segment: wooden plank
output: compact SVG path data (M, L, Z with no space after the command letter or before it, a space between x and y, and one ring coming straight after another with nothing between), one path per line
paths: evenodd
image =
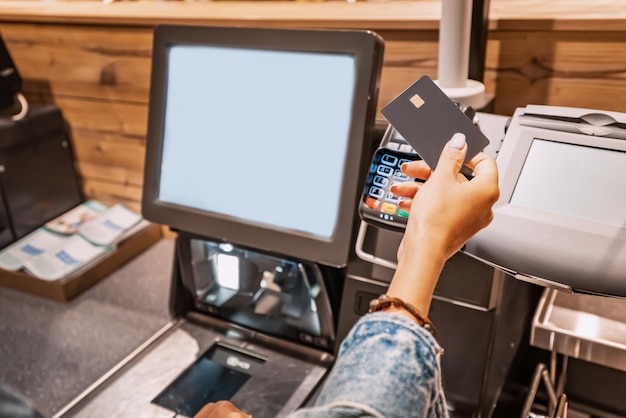
M83 178L83 189L86 196L98 199L105 198L105 197L126 201L140 202L142 195L142 188L136 185L130 184L113 183L109 181L103 181L87 178Z
M379 90L378 112L377 117L381 119L380 109L423 75L428 75L435 79L437 75L438 51L438 32L433 30L421 30L409 31L403 30L401 31L383 31L379 33L385 41L385 50Z
M487 52L485 83L488 90L496 95L496 113L508 115L513 113L516 107L523 106L529 103L613 110L626 112L626 102L621 99L626 92L626 32L609 34L602 32L591 32L583 34L576 32L541 32L523 33L505 32L491 32Z
M584 76L588 78L605 77L618 75L621 79L625 78L626 64L626 32L622 31L608 34L604 32L554 32L544 31L523 33L506 31L490 32L488 47L487 63L490 68L497 68L502 71L516 71L521 75L530 79L543 78L550 76Z
M98 194L88 197L95 199L108 206L112 206L116 204L122 204L127 208L137 213L141 213L141 203L138 201L122 199L116 196L112 196L104 194Z
M130 169L134 171L143 171L145 155L145 141L141 139L120 137L114 134L90 130L76 129L72 129L72 142L74 154L79 161L104 166L113 166Z
M18 49L31 52L25 53L24 65L33 79L26 79L25 84L42 95L47 87L40 79L51 76L48 92L53 100L60 104L73 127L120 133L126 135L144 136L148 109L135 103L146 103L148 99L149 35L146 29L122 28L113 32L114 46L106 50L97 44L108 42L108 31L101 27L73 27L46 25L11 25L14 42L30 47ZM544 31L523 33L514 31L493 31L488 46L486 83L488 92L496 94L496 112L508 115L517 107L527 102L613 109L623 109L611 90L622 91L626 56L624 49L626 34L599 32L556 32ZM438 48L436 31L386 31L380 32L386 41L385 66L382 74L379 109L424 73L436 78ZM87 70L90 57L80 55L86 50L125 58L123 37L126 30L130 31L130 40L134 37L143 38L143 58L140 62L128 61L122 74L134 74L132 80L113 87L99 85L94 74L102 71L102 64L97 58L92 66L98 71ZM595 94L589 94L589 89L582 80L617 80L615 85L598 84ZM54 71L58 60L47 59L51 56L75 56L62 66L63 71ZM66 67L75 65L83 71L73 72ZM66 49L62 51L55 50L57 44ZM83 97L103 100L83 101ZM127 103L125 99L133 99L134 103ZM79 81L82 73L85 82Z
M528 104L539 104L575 107L626 112L626 104L615 97L624 97L626 93L626 83L617 84L611 81L562 79L546 79L538 81L531 85L526 81L516 78L500 78L498 82L498 91L508 91L506 95L498 94L495 103L495 113L506 115L511 115L516 107L524 106Z
M538 30L561 31L577 31L581 32L594 31L623 31L626 18L626 3L622 0L606 0L601 2L585 0L555 0L545 1L523 0L492 0L490 7L490 29L533 31Z
M177 237L177 233L169 228L169 226L163 225L161 230L162 234L162 238L167 239L176 239Z
M23 79L26 92L40 92L47 93L51 96L64 96L105 99L112 101L148 102L152 43L152 30L147 28L71 26L63 25L3 24L0 28L4 40Z
M105 165L94 163L90 163L82 161L78 161L76 164L77 169L80 176L88 181L93 179L103 182L117 183L124 185L130 185L140 187L143 185L143 171L139 171L110 165Z
M282 27L336 28L347 29L411 29L422 28L433 29L438 26L441 9L440 0L421 0L419 1L402 1L392 4L381 2L366 2L350 3L342 1L322 2L286 2L264 1L210 2L116 2L108 5L92 1L59 2L52 5L42 2L37 3L26 1L0 2L0 21L37 22L54 22L111 25L153 26L158 23Z
M57 96L54 101L62 110L65 118L72 129L86 131L93 131L118 135L131 138L145 139L147 129L148 107L144 104L140 104L121 102L90 99L70 98L62 96Z
M148 103L151 46L146 38L151 36L147 30L128 29L130 33L127 41L124 35L125 30L96 27L41 25L14 25L6 25L7 43L25 81L25 91L39 97L47 96L49 101L58 98L69 100L81 98L103 99L109 103L113 101L141 103ZM385 38L385 67L401 67L416 73L415 80L423 73L436 71L438 50L437 41L437 31L383 31L379 34ZM396 87L388 96L399 93Z

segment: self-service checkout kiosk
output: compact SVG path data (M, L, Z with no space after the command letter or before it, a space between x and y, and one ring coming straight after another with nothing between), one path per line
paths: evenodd
M301 406L313 393L333 362L337 341L336 330L340 297L347 263L353 247L358 197L371 151L367 140L373 127L383 52L382 39L373 32L174 26L161 26L155 30L145 173L142 211L145 218L171 227L177 234L170 304L174 321L116 368L91 391L68 407L63 416L192 416L208 402L229 399L242 410L259 418L281 417Z

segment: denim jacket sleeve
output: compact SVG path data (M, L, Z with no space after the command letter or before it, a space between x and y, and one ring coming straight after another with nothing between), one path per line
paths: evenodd
M306 418L311 417L322 418L374 417L397 418L415 417L432 418L448 417L444 394L442 389L439 356L440 348L430 333L409 319L397 314L385 312L379 312L366 315L357 322L343 342L335 364L327 379L314 407L302 409L290 415L290 418Z
M43 418L25 398L21 395L17 393L1 382L0 383L0 417L5 418L9 417L12 418Z

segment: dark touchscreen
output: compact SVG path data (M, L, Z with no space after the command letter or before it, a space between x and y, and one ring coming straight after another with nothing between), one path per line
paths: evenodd
M255 358L219 345L213 345L205 354L200 357L189 367L170 385L151 402L158 404L181 415L192 417L198 413L206 403L231 399L249 378L253 371L265 361Z

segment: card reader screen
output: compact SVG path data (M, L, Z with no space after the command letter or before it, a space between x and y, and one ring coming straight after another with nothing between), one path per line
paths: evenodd
M354 56L348 54L248 49L205 46L175 45L169 51L166 111L159 197L161 201L228 216L280 230L297 231L317 237L332 238L339 215L343 171L347 155L356 79L356 67Z
M510 201L512 205L564 215L618 227L626 228L626 152L617 151L538 139L534 139Z

